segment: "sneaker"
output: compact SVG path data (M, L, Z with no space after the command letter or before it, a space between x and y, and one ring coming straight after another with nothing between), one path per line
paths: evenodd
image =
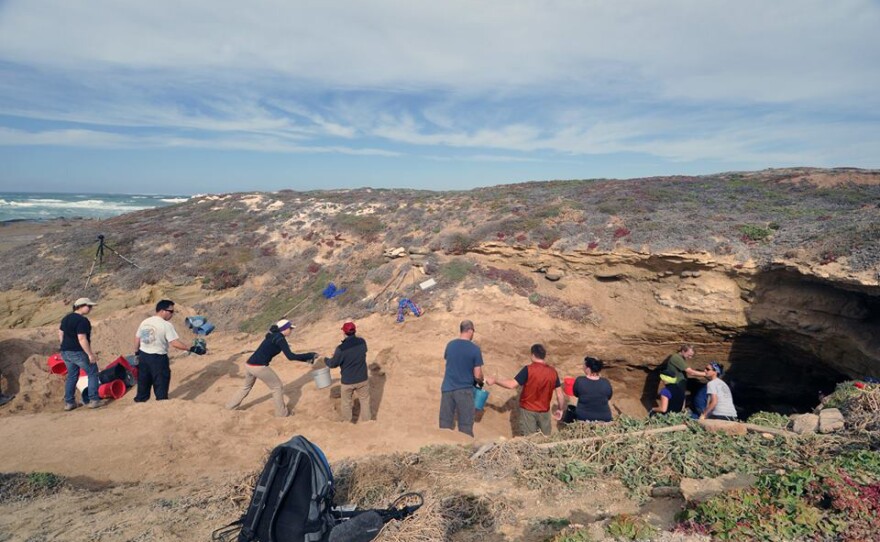
M96 401L91 401L85 406L87 406L92 409L101 407L105 405L106 401L102 400L98 400Z
M75 404L65 404L64 409L64 411L69 411L73 410L77 408L77 405Z

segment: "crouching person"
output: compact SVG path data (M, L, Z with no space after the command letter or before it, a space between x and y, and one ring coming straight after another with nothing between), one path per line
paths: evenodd
M245 380L243 386L226 405L227 409L232 410L237 409L250 392L256 381L260 380L268 386L272 393L276 417L285 417L289 416L289 410L285 402L283 391L283 383L273 369L269 367L271 360L280 353L284 353L287 360L313 363L317 355L314 351L296 355L292 352L287 340L295 327L289 320L283 319L273 324L257 349L248 359L245 366Z
M344 338L341 343L336 349L332 357L326 360L326 365L331 368L341 367L341 417L343 421L352 422L353 399L358 399L360 407L359 422L372 420L370 385L366 360L367 344L363 338L356 336L356 325L352 322L346 322L342 327Z

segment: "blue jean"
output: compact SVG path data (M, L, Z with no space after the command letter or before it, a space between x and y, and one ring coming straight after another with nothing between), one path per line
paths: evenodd
M83 369L88 377L88 396L90 401L98 399L98 390L99 384L97 364L90 363L87 354L83 351L61 351L61 356L65 363L67 370L67 375L65 383L65 404L76 404L75 394L77 382L80 376L80 369Z

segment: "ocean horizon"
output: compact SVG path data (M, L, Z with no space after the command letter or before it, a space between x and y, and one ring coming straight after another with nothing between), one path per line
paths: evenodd
M19 220L47 220L59 218L88 218L99 219L108 218L130 212L181 203L188 200L191 196L174 195L140 194L59 193L13 192L0 192L0 222Z

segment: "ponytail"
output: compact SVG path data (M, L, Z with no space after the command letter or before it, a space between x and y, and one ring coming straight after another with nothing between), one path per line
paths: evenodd
M271 333L275 333L279 332L279 327L276 325L274 324L270 326L269 331Z

